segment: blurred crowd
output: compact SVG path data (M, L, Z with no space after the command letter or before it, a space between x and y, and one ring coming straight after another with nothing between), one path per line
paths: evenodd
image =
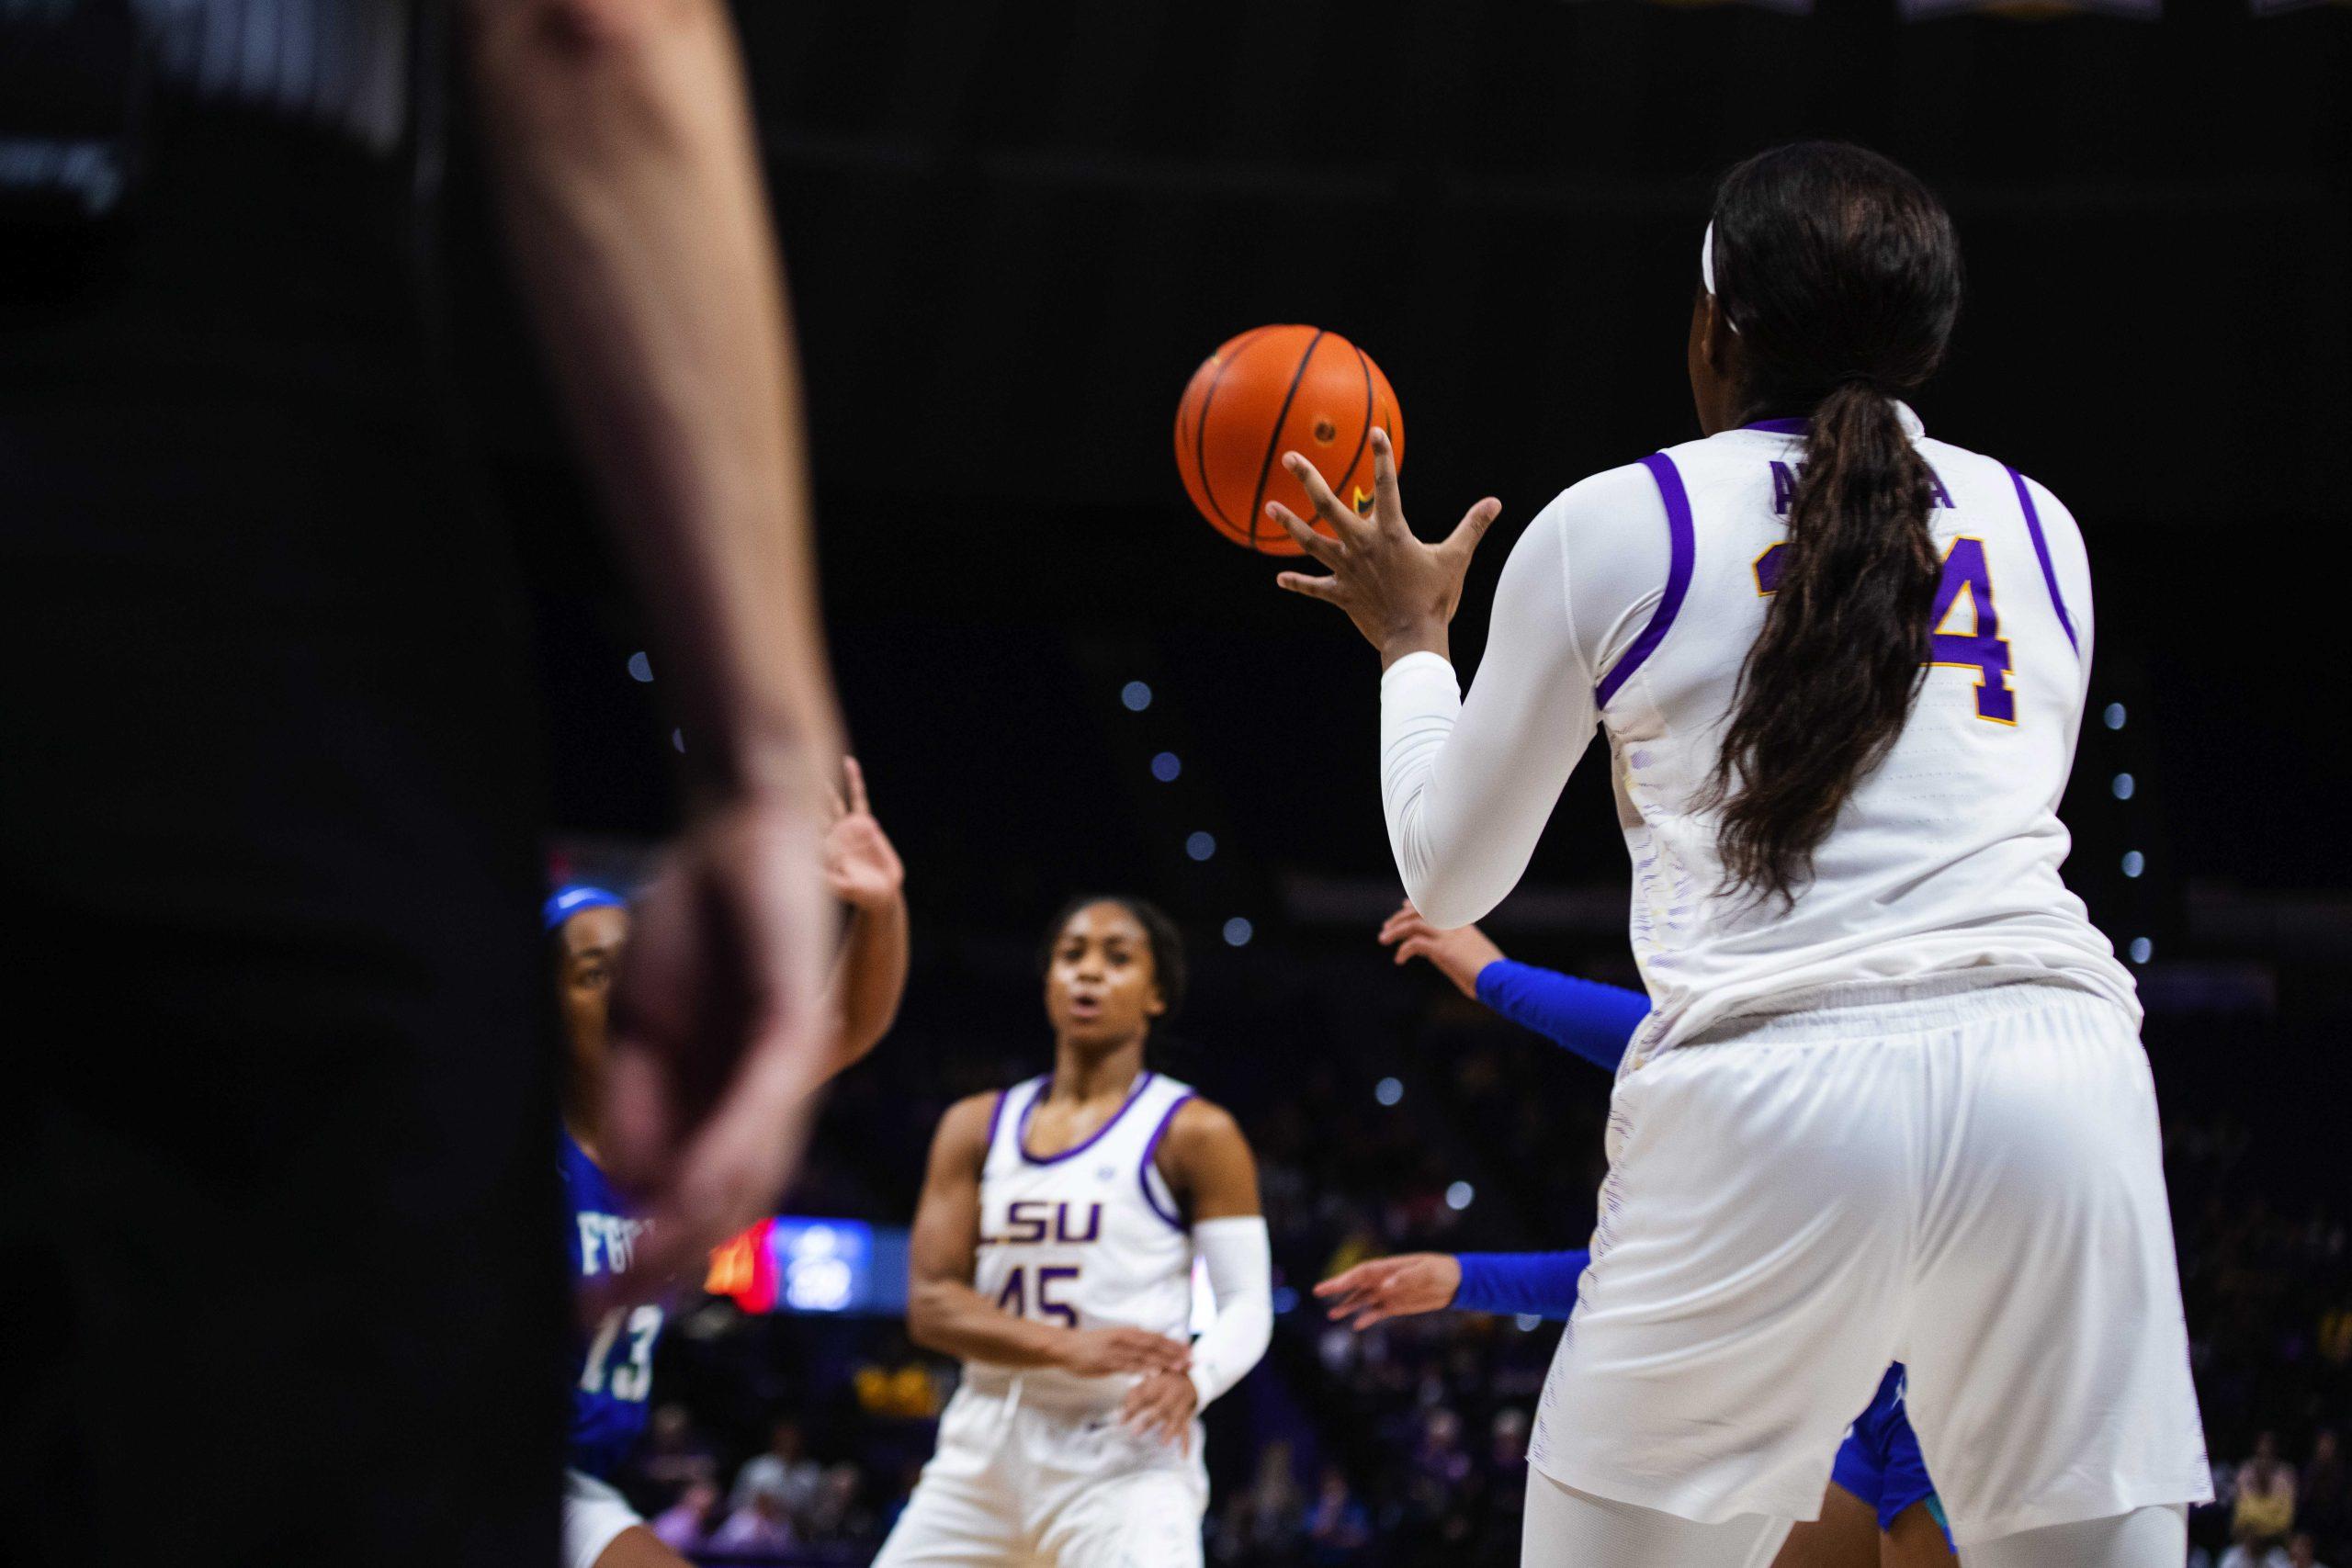
M1172 1052L1162 1067L1193 1077L1238 1115L1259 1155L1276 1261L1276 1335L1264 1365L1209 1411L1210 1562L1234 1568L1510 1564L1517 1562L1526 1438L1559 1325L1448 1314L1391 1322L1359 1334L1329 1323L1310 1294L1312 1283L1363 1258L1408 1250L1492 1250L1581 1245L1591 1228L1610 1083L1606 1076L1432 987L1410 993L1410 1010L1382 1016L1378 999L1323 986L1249 1003L1283 1018L1290 1040L1388 1041L1342 1055L1299 1045L1271 1067ZM2283 1198L2244 1126L2222 1116L2167 1127L2167 1159L2196 1360L2219 1501L2192 1518L2193 1562L2208 1568L2352 1568L2352 1493L2338 1431L2352 1432L2352 1272L2340 1211L2313 1191ZM909 1345L894 1322L748 1315L715 1302L693 1311L662 1346L653 1440L623 1484L670 1543L705 1562L849 1564L871 1555L913 1484L956 1371ZM842 1086L795 1211L905 1224L936 1116L956 1096L1038 1071L1043 1043L973 1036L980 1005L935 1034L922 1016ZM1024 979L1000 983L1008 1017L1035 1007ZM1200 1039L1225 1026L1212 998Z

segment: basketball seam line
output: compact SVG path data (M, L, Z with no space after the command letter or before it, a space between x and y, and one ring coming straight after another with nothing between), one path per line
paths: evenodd
M1299 360L1290 385L1275 419L1251 503L1250 547L1256 550L1263 502L1263 491L1281 438L1283 428L1304 373L1326 332L1318 328Z
M1234 527L1225 513L1205 469L1204 451L1206 421L1216 390L1234 362L1253 338L1272 329L1261 326L1246 333L1233 344L1233 353L1219 364L1217 372L1204 391L1196 420L1195 464L1203 495L1206 497L1218 521L1230 530ZM1254 549L1255 532L1253 527L1250 542Z
M1365 412L1360 432L1358 446L1340 472L1343 483L1352 472L1365 447L1374 422L1375 398L1368 358L1360 348L1351 344L1358 358L1364 380ZM1351 509L1354 504L1351 498L1348 502Z

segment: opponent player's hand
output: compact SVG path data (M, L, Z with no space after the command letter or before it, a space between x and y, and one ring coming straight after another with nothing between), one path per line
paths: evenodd
M823 842L825 882L834 895L854 908L873 909L887 907L901 894L904 882L904 864L870 809L863 772L855 758L845 758L842 764L846 794L837 790L831 799L831 823Z
M634 907L635 929L615 985L605 1122L608 1162L617 1180L639 1196L649 1221L620 1292L642 1299L702 1265L708 1249L769 1212L799 1161L815 1090L828 1067L835 1026L824 980L834 918L820 854L823 829L816 792L776 789L712 808L690 829Z
M1426 546L1412 534L1403 513L1391 446L1385 432L1374 427L1370 435L1376 470L1373 514L1365 519L1336 497L1311 463L1295 452L1283 454L1284 466L1305 487L1319 517L1338 536L1319 533L1276 502L1265 508L1310 557L1331 570L1327 577L1285 570L1276 578L1279 587L1338 605L1380 652L1384 669L1409 652L1428 650L1448 655L1447 628L1458 604L1471 555L1501 508L1492 497L1477 502L1442 543Z
M1430 926L1408 899L1382 925L1377 941L1396 949L1393 962L1401 966L1416 957L1426 958L1471 999L1477 1000L1476 977L1486 965L1505 956L1499 948L1474 925L1445 931Z
M1453 1303L1462 1280L1459 1258L1447 1254L1418 1253L1363 1262L1316 1285L1315 1295L1329 1303L1329 1316L1360 1331L1387 1319L1443 1310Z
M1191 1424L1198 1409L1198 1392L1189 1376L1182 1371L1166 1371L1148 1375L1130 1391L1121 1407L1120 1419L1128 1429L1146 1438L1176 1442L1188 1450L1191 1438Z
M1183 1372L1190 1367L1191 1350L1186 1343L1130 1326L1071 1330L1061 1343L1059 1365L1080 1376L1105 1376L1125 1373Z

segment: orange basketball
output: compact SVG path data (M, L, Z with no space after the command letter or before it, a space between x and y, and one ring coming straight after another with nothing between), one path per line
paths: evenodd
M1273 325L1241 333L1223 344L1195 371L1179 404L1174 429L1174 451L1186 491L1199 513L1229 539L1263 554L1295 556L1303 553L1284 530L1263 513L1267 502L1278 502L1327 534L1304 488L1279 462L1283 453L1295 450L1309 458L1337 496L1368 514L1374 499L1374 458L1368 437L1375 425L1386 432L1400 467L1404 447L1400 411L1389 382L1369 355L1337 333L1301 325Z

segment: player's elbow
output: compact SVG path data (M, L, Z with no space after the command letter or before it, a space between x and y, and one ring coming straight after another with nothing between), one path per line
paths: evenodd
M1402 877L1408 896L1423 919L1435 930L1451 931L1473 925L1490 912L1497 899L1484 897L1481 891L1460 881L1433 874L1424 867L1418 875L1408 870Z

